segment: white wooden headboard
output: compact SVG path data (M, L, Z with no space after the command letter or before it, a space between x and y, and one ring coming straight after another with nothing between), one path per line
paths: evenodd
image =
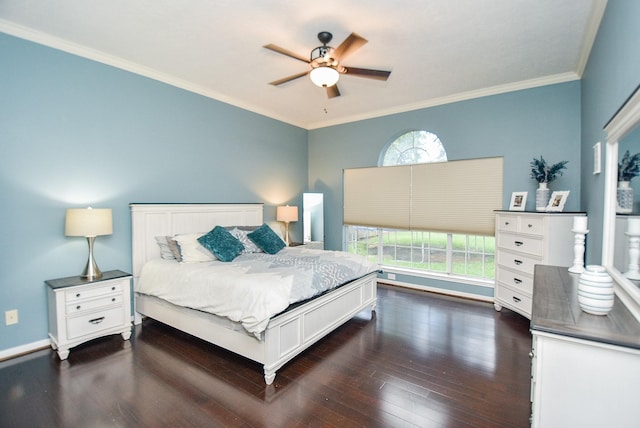
M154 237L158 236L172 236L177 234L203 232L207 232L217 225L224 226L260 226L263 222L263 204L259 203L252 204L130 204L132 223L132 262L134 281L135 285L144 264L149 260L160 257L160 250Z

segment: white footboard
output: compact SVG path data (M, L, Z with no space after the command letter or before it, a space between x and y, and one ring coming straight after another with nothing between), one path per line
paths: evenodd
M272 384L277 370L301 352L325 336L350 319L356 314L368 307L375 311L377 295L377 274L373 273L352 283L335 290L282 315L272 319L265 333L265 357L264 365L265 383Z

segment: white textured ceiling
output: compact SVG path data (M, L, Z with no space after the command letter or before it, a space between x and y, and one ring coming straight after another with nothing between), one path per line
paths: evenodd
M0 0L0 31L70 52L143 75L307 129L311 129L496 93L572 80L580 78L606 5L606 0L209 0ZM320 44L316 36L319 31L329 31L335 36L330 45L336 47L353 31L370 41L344 61L347 66L391 70L391 77L385 82L343 75L338 83L342 96L328 100L324 90L313 85L307 76L277 87L267 83L306 70L307 64L262 48L271 43L304 56Z

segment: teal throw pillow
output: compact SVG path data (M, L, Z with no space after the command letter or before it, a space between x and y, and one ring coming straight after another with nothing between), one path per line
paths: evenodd
M224 262L229 262L236 258L242 251L244 247L240 241L234 237L231 233L221 226L217 226L206 234L198 238L198 242L216 256L220 260Z
M284 242L267 224L264 224L254 231L247 234L248 237L260 248L266 253L271 254L275 254L287 245Z

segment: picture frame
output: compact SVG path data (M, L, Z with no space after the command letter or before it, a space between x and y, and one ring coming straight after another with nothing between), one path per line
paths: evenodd
M547 212L562 212L569 195L570 191L554 191L552 194L546 209Z
M527 196L528 192L512 192L509 210L512 211L525 211Z

